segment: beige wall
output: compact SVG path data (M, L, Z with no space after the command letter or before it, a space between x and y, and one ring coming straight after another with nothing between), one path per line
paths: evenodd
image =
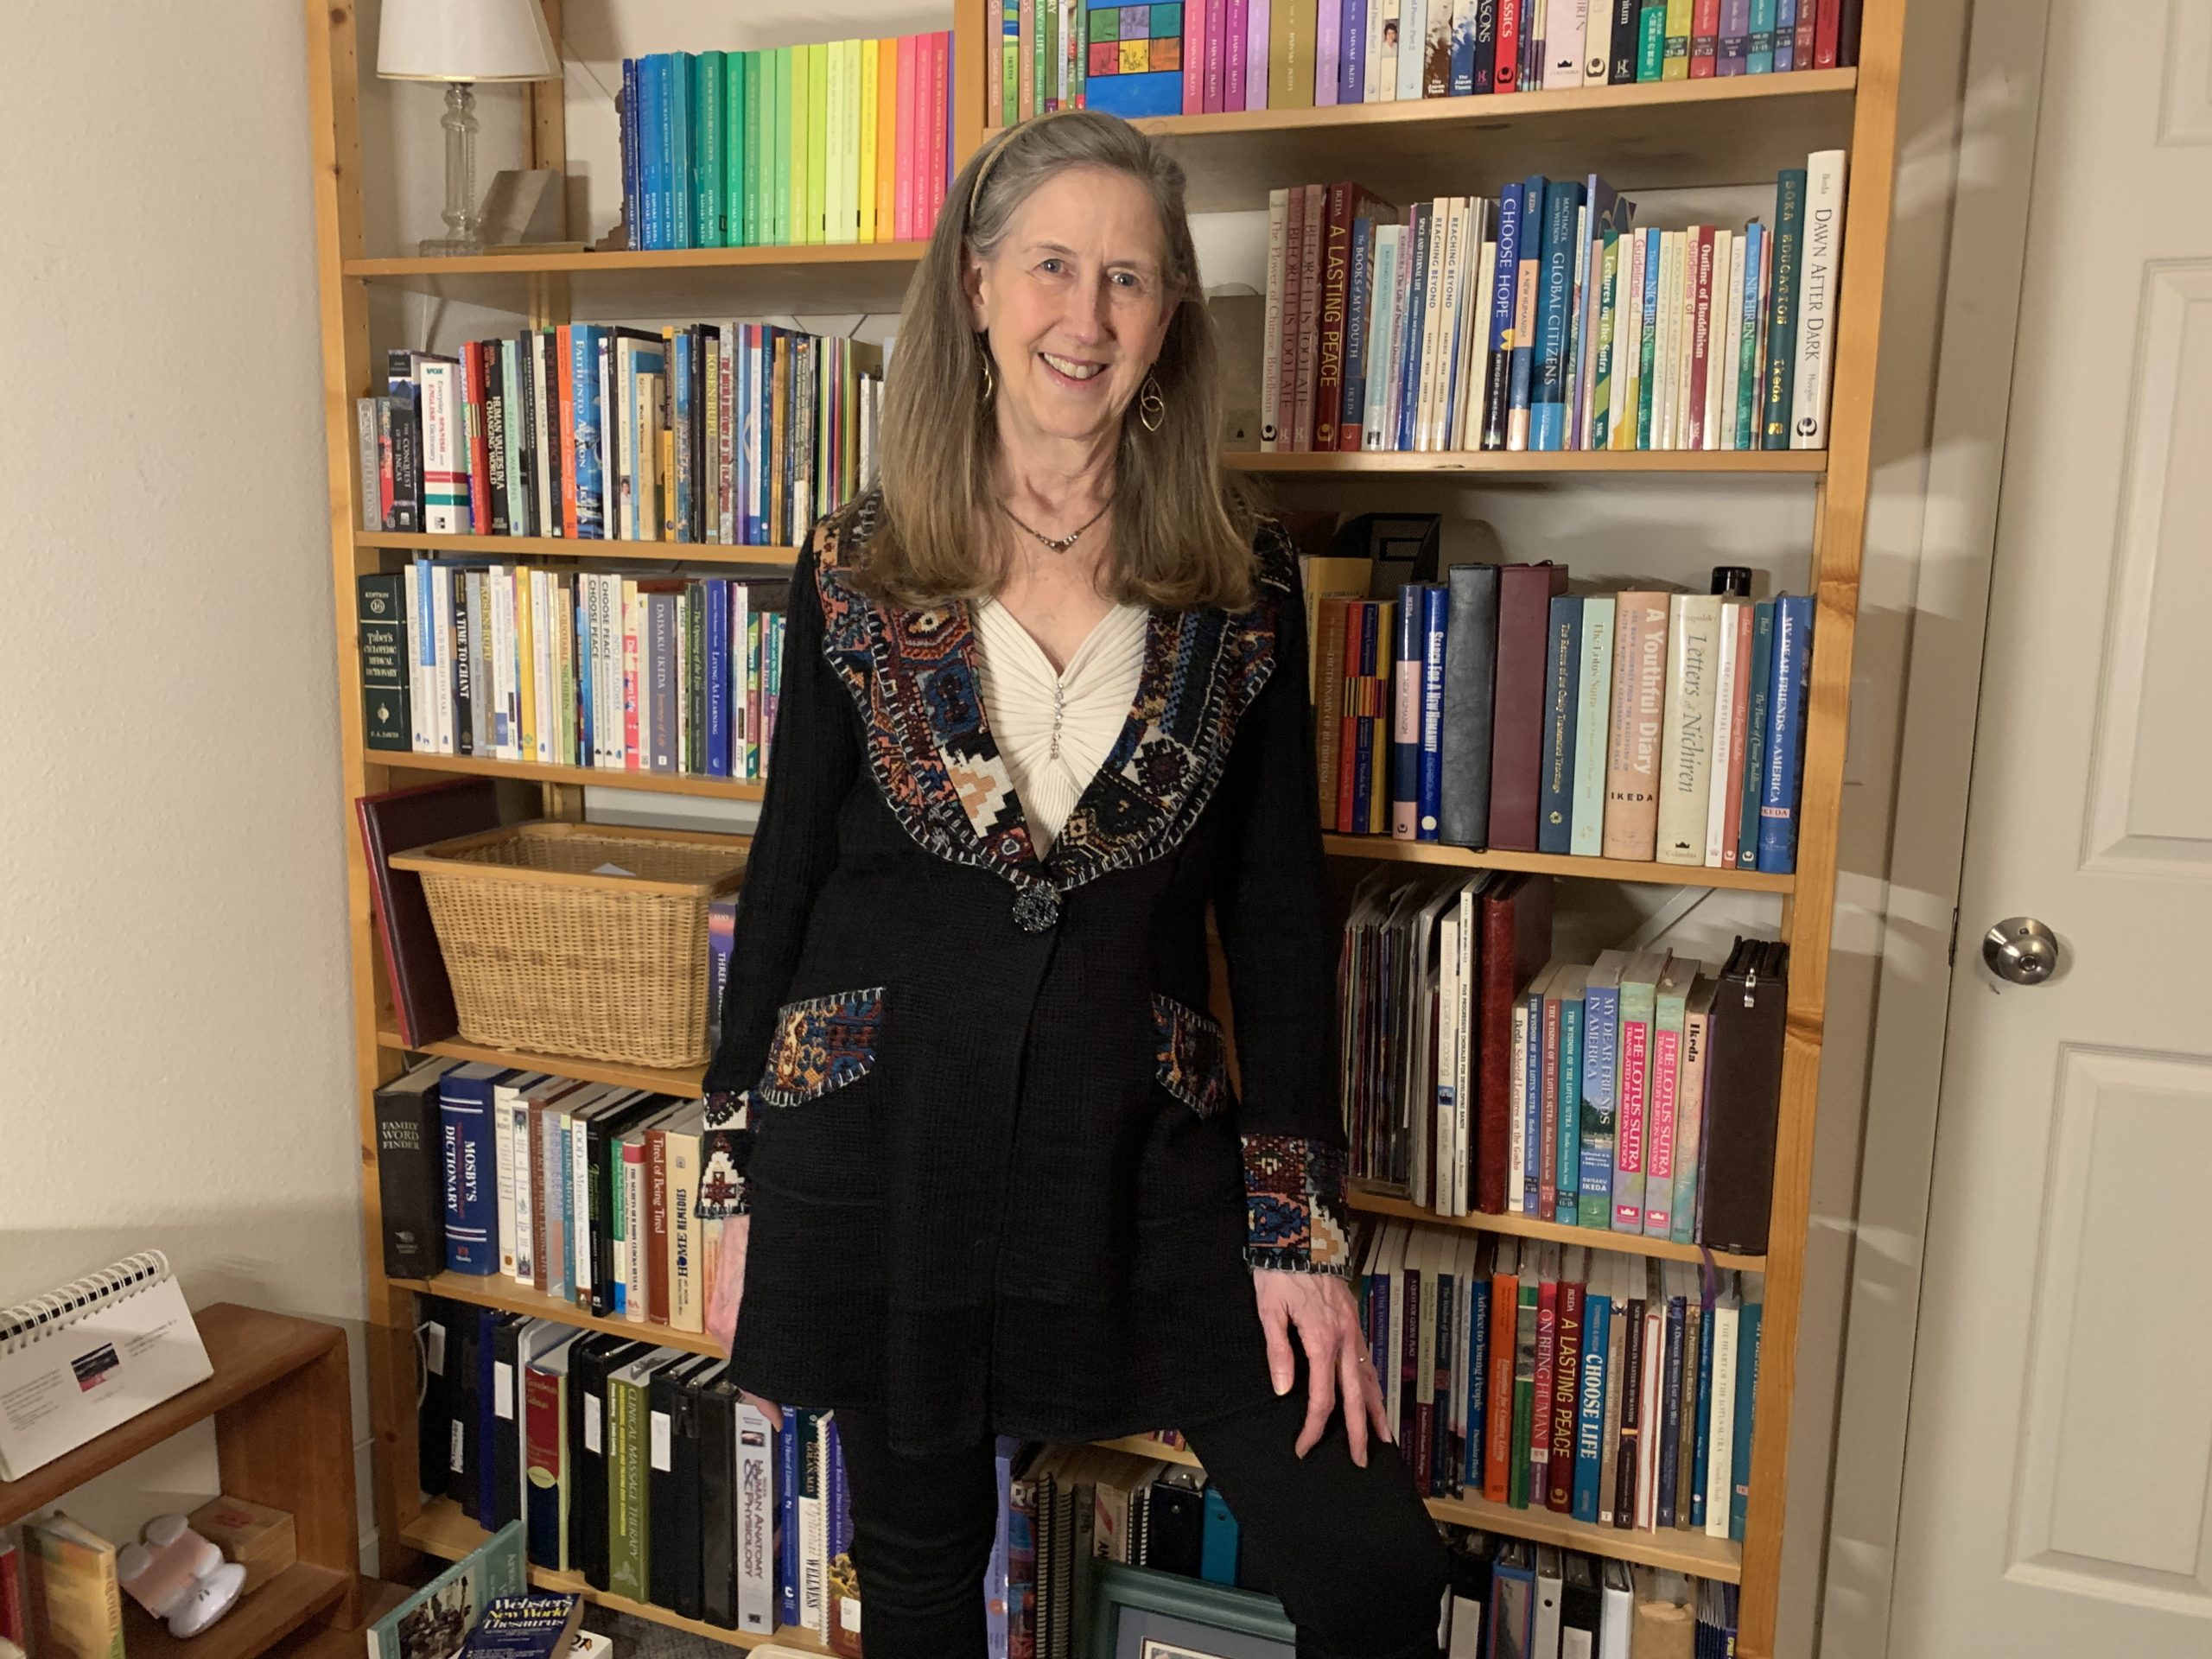
M358 1168L344 1121L350 1091L330 563L326 533L302 12L295 3L151 4L118 0L12 0L0 32L13 71L0 114L0 337L6 340L6 395L0 399L0 577L10 619L5 680L15 705L0 812L0 1306L143 1247L168 1251L194 1304L232 1299L345 1321L361 1313ZM199 1440L77 1502L93 1522L118 1530L214 1486Z

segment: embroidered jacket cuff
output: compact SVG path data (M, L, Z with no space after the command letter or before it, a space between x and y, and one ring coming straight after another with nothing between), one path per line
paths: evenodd
M1244 1256L1249 1268L1350 1275L1350 1247L1343 1225L1345 1160L1343 1150L1319 1141L1280 1135L1245 1134L1242 1139L1247 1199L1248 1236Z
M750 1125L750 1090L710 1092L707 1096L700 1190L696 1212L701 1219L729 1218L750 1213L745 1176L753 1145L754 1133Z

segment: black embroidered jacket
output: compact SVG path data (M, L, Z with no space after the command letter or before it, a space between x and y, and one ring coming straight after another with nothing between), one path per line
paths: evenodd
M918 1452L1001 1433L1074 1440L1203 1421L1272 1395L1249 1268L1348 1272L1333 1008L1335 950L1317 813L1303 607L1292 545L1271 521L1255 538L1255 600L1246 610L1152 613L1138 693L1118 741L1041 859L977 692L976 644L964 602L917 612L872 603L847 578L879 505L868 497L817 525L794 572L774 753L740 912L710 1096L707 1197L753 1217L734 1367L742 1387L791 1404L885 1409L895 1443ZM1211 903L1227 965L1241 1090L1231 1086L1224 1031L1211 1018L1205 915Z

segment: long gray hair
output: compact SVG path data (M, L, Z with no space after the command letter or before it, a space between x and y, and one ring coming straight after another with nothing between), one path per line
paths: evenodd
M1101 111L1073 109L1031 118L980 146L950 186L926 251L910 283L886 380L878 464L880 504L852 578L865 593L912 607L992 592L1006 573L1002 538L977 535L997 514L990 474L997 446L996 415L984 395L988 338L974 330L963 278L968 255L988 259L1005 238L1017 207L1046 180L1071 167L1124 173L1147 188L1157 210L1165 253L1164 292L1177 304L1153 372L1166 404L1158 431L1145 429L1134 403L1125 412L1116 459L1114 556L1107 581L1112 598L1169 610L1249 604L1255 509L1242 484L1224 471L1217 454L1222 426L1217 333L1200 289L1180 166L1127 121Z

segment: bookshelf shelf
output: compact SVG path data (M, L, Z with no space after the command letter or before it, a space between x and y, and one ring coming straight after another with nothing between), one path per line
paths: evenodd
M588 1082L644 1089L671 1095L696 1096L702 1092L703 1065L681 1068L663 1068L506 1050L448 1039L416 1048L405 1043L397 1031L380 1027L376 1034L378 1045L384 1049L429 1054L470 1062L485 1062Z
M1643 1531L1580 1522L1545 1509L1518 1509L1475 1497L1430 1499L1428 1508L1438 1519L1500 1534L1707 1579L1740 1583L1742 1570L1742 1547L1730 1541L1712 1538L1700 1532L1680 1529Z
M760 799L765 792L766 782L738 780L702 775L626 771L526 762L504 761L473 755L445 755L391 750L367 750L369 763L400 771L410 770L457 773L575 787L601 787L725 799Z
M1381 835L1364 836L1332 833L1324 833L1325 851L1339 857L1539 873L1569 878L1787 893L1793 890L1796 877L1788 874L1584 857L1470 849L1435 842L1408 842Z
M579 540L559 537L409 533L357 531L353 536L356 547L426 552L442 557L481 557L502 561L566 559L585 562L620 561L786 568L794 563L798 550L784 546L726 545L630 540Z
M1662 1259L1702 1262L1709 1253L1715 1268L1764 1274L1766 1263L1765 1256L1717 1251L1708 1253L1699 1245L1546 1222L1524 1216L1478 1214L1448 1217L1397 1197L1371 1184L1353 1182L1346 1200L1351 1210L1427 1224L1510 1236L1594 1249Z
M1597 170L1622 189L1770 182L1777 168L1799 163L1808 151L1847 142L1858 72L1839 69L1472 98L1454 98L1154 118L1135 124L1165 140L1189 175L1189 206L1198 212L1265 208L1268 188L1341 175L1348 146L1357 145L1360 181L1389 200L1402 204L1442 190L1494 192L1498 183L1532 173L1578 175Z
M1776 451L1338 451L1269 452L1238 450L1224 453L1224 466L1236 472L1282 475L1432 474L1480 474L1510 478L1573 475L1592 477L1660 474L1801 476L1821 474L1827 467L1827 452L1812 450Z
M478 256L465 257L352 257L343 261L343 276L499 309L544 312L547 302L566 305L581 318L749 315L795 312L817 315L897 310L925 245L918 242Z
M698 1354L721 1354L724 1351L710 1336L674 1331L666 1326L595 1315L569 1301L520 1285L501 1274L480 1276L446 1272L426 1281L393 1281L409 1288L469 1305L547 1319L594 1332L645 1340Z

